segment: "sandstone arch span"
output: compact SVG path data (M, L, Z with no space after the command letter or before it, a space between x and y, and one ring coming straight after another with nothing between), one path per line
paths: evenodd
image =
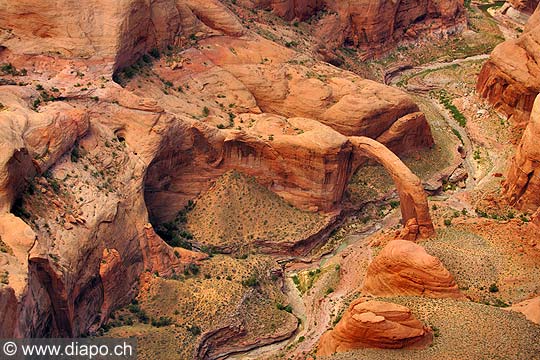
M424 190L420 179L402 162L400 158L391 151L385 146L377 141L366 137L350 137L349 139L354 148L354 158L367 157L375 160L384 166L391 176L397 188L400 199L400 206L404 225L413 224L418 225L418 231L419 237L424 238L429 237L435 233L434 227L430 216L427 196Z

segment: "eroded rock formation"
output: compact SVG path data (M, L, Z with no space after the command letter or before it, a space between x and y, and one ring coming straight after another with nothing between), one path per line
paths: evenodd
M538 146L538 140L540 136L540 96L538 96L535 102L529 121L515 155L511 163L507 178L504 186L505 192L511 203L521 209L535 212L540 205L540 149Z
M459 0L431 1L410 1L406 0L394 1L374 1L364 0L360 1L342 0L336 1L320 0L316 1L280 0L244 0L243 3L273 9L276 14L288 20L296 19L303 20L310 18L315 19L317 25L316 37L321 39L321 44L332 50L344 44L353 45L373 55L388 49L399 41L410 39L417 39L419 35L444 36L449 33L459 32L466 27L466 22L463 1Z
M528 121L531 110L535 99L540 90L540 7L535 12L528 21L523 34L516 40L508 40L497 46L492 53L490 58L483 67L480 73L477 85L477 91L500 111L509 116L513 123L524 127Z
M31 0L22 1L5 1L0 4L0 38L3 46L17 53L30 55L43 54L53 54L68 58L83 58L99 64L112 65L114 70L130 64L153 48L160 48L183 41L193 33L206 30L216 34L225 33L239 35L243 30L242 26L218 0L192 1L180 1L166 0L155 2L147 2L139 0L126 0L111 2L95 0L86 2L82 4L67 0L44 4Z
M260 38L233 38L224 36L200 40L202 50L190 49L183 53L185 60L180 68L158 68L159 75L175 83L188 82L190 88L201 88L203 99L215 103L215 94L230 94L218 103L232 105L238 115L232 121L222 120L231 117L229 110L217 109L204 120L211 125L224 127L228 123L228 131L215 131L215 135L205 137L203 125L196 125L200 134L178 137L164 138L161 155L152 164L148 174L146 200L158 220L169 219L187 202L208 186L208 178L218 176L231 169L236 169L257 177L258 181L300 208L329 211L339 203L351 170L350 156L352 149L346 136L365 136L379 140L399 154L414 148L431 146L433 142L430 130L424 116L404 92L362 79L322 63L314 63L311 68L294 63L294 52ZM153 93L169 111L178 113L177 99L164 95L159 88ZM178 158L178 148L190 150ZM204 153L198 154L198 149L204 149ZM313 71L321 75L314 78ZM133 88L142 95L144 91ZM228 90L223 84L231 84ZM292 152L301 155L292 157ZM169 204L178 204L178 208Z
M354 146L358 157L365 155L380 162L385 168L393 179L398 191L403 224L409 225L409 232L403 236L410 240L415 240L417 236L424 238L429 237L434 234L434 227L429 212L429 207L426 194L421 181L397 156L380 143L371 139L364 137L351 137L350 139ZM411 228L413 224L418 226L415 231Z
M538 6L539 2L538 0L509 0L510 5L516 10L522 12L526 14L532 14Z
M394 296L398 295L419 296L438 298L453 298L460 299L464 298L452 276L444 266L439 259L428 254L423 247L413 242L404 240L394 240L389 242L369 266L367 272L363 290L369 294L381 296Z
M407 307L392 303L361 298L353 302L333 330L326 332L320 339L317 352L317 356L328 356L338 352L342 352L361 348L416 349L427 347L432 341L432 330L418 321Z
M397 152L433 143L427 122L411 99L401 91L368 81L330 66L315 62L309 66L295 64L296 53L246 31L235 16L218 1L121 1L111 5L94 1L77 7L64 0L49 7L28 0L3 2L0 6L2 85L0 89L0 238L11 251L0 253L0 270L8 271L0 292L0 307L7 310L16 309L15 315L2 319L2 336L77 336L98 328L114 309L129 302L138 291L138 277L145 270L166 276L186 265L153 231L148 219L170 220L188 201L209 187L212 179L233 168L257 178L259 182L298 207L327 212L337 210L348 179L367 152L356 158L358 140L350 140L348 136L366 136L381 141ZM380 144L363 140L383 153L375 157L392 170L404 199L406 219L412 217L429 230L425 213L418 209L423 200L416 192L416 182ZM154 47L164 50L168 44L179 47L166 53L141 56ZM112 81L113 73L125 81L124 88ZM134 71L146 74L136 77Z

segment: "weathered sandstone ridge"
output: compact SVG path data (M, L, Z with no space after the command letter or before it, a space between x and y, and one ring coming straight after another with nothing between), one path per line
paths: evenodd
M516 153L511 163L505 184L505 193L512 204L516 205L520 209L534 212L540 207L540 149L538 146L538 140L540 136L540 96L537 96L534 106L532 110L529 122L525 130L522 138L516 150Z
M539 2L538 0L511 0L507 2L517 11L524 12L522 13L528 14L532 14L538 6Z
M438 298L449 298L464 299L464 295L460 291L454 279L438 258L429 255L419 244L405 240L394 240L389 242L369 266L363 289L367 293L380 296L394 296L398 295L419 296Z
M508 17L515 22L522 24L526 24L530 17L537 7L540 1L536 0L512 0L507 2L499 9L500 13Z
M485 98L499 110L510 118L514 124L524 127L528 120L535 99L540 90L540 8L537 8L533 15L529 18L523 34L517 39L506 41L496 47L482 69L477 84L477 90L481 96Z
M65 0L57 1L53 3L41 3L31 0L5 1L0 4L0 43L14 52L27 55L48 54L66 58L83 58L101 64L112 65L114 70L130 64L152 48L160 48L183 41L190 35L199 31L208 31L218 34L226 33L236 35L242 34L243 29L240 23L218 1L208 0L201 2L188 0L184 1L165 0L148 2L140 0L124 0L111 2L95 0L82 3Z
M354 165L358 167L358 162L351 158L353 149L347 136L365 136L379 140L396 152L401 153L410 149L433 145L432 136L424 116L410 98L402 92L356 76L322 63L313 63L310 68L294 63L297 53L260 38L235 38L224 36L208 38L199 42L201 49L188 49L179 56L180 67L164 65L155 69L160 77L175 83L187 83L190 88L202 89L203 98L198 100L199 108L193 109L193 113L200 113L202 108L213 101L221 105L210 110L204 121L211 125L229 128L216 133L204 146L216 149L205 153L207 161L187 166L193 159L192 153L178 159L176 147L170 148L172 152L158 157L149 170L146 200L152 210L151 216L160 219L169 219L180 209L173 206L180 206L197 195L201 188L206 188L209 176L216 177L231 169L237 169L257 177L258 181L298 207L305 209L333 210L339 203ZM165 96L159 87L142 90L134 86L133 91L142 96L150 91L169 112L178 113L177 98L170 94ZM216 100L216 94L229 94ZM226 89L224 84L231 84L231 89Z
M406 94L318 62L309 67L294 63L296 53L245 31L236 17L218 1L171 1L147 2L125 0L112 5L94 1L79 7L62 0L49 9L31 1L6 1L0 7L2 81L0 91L0 238L10 251L0 253L0 270L7 271L7 284L0 285L0 310L7 315L0 327L3 336L77 336L100 327L114 309L129 302L138 291L138 279L144 270L166 276L179 272L197 256L179 257L155 234L148 220L169 221L185 204L210 186L211 180L232 169L257 177L257 181L299 208L329 212L336 211L351 173L372 154L350 136L378 139L396 152L433 144L426 119ZM430 232L429 215L417 183L387 149L373 142L383 153L375 159L389 166L402 196L404 221L414 218ZM173 44L171 54L149 62L140 56L153 47L165 48ZM125 89L111 80L136 61L139 75L126 77ZM191 34L197 34L198 43L190 43ZM98 16L89 16L95 6Z
M540 88L540 7L537 6L536 10L527 23L524 34L518 39L504 42L494 50L489 61L484 65L478 81L477 88L481 95L525 129L509 168L507 178L504 184L504 192L510 203L520 209L533 212L537 211L540 204L540 184L538 170L540 155L536 142L540 132L540 102L538 95Z
M413 349L418 349L426 347L432 342L432 330L418 321L407 307L391 303L362 298L353 302L334 329L327 332L320 339L317 352L317 356L328 356L340 352L363 348L375 348L398 349L402 348Z
M449 34L459 32L466 28L466 21L465 12L462 0L427 1L411 1L407 0L393 1L376 1L364 0L360 1L342 0L336 1L320 0L316 1L280 0L244 0L243 4L271 9L278 15L288 20L298 19L303 20L315 17L316 25L316 37L321 39L321 46L326 46L328 50L332 50L344 44L358 47L369 55L376 55L402 41L417 40L419 36L445 36Z

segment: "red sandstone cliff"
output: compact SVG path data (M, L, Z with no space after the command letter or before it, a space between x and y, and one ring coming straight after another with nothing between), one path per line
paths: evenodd
M533 212L537 210L540 205L540 149L538 146L538 140L540 137L540 96L537 96L529 121L522 138L516 150L516 153L511 163L505 185L505 192L512 204L516 205L520 209Z
M93 1L73 8L66 0L45 6L28 0L0 3L0 62L13 64L3 72L8 84L0 87L0 226L0 237L11 251L0 255L0 268L9 272L8 284L0 285L0 306L3 310L16 312L0 325L3 336L77 336L100 326L115 308L125 304L136 294L138 277L146 270L166 275L183 266L170 249L148 226L149 211L154 218L168 220L189 200L208 187L212 179L233 168L243 171L298 207L328 211L337 210L347 182L359 162L349 135L378 139L397 151L433 144L427 121L405 93L364 79L318 62L310 68L290 62L295 53L246 31L237 18L218 1L160 1L149 3L127 0L112 4ZM129 82L124 89L112 81L112 76L154 47L164 50L169 43L181 46L177 54L155 60L144 86ZM16 198L22 197L29 210L17 208L24 221L10 213ZM190 43L192 33L200 37L197 48ZM415 210L416 199L409 199L408 206ZM323 80L309 76L310 71L316 71ZM231 126L218 126L231 120Z
M540 2L537 0L509 0L508 2L512 7L513 8L518 11L527 14L532 14L535 10Z
M481 96L485 98L499 110L511 118L513 123L524 127L528 121L531 110L536 96L540 91L540 7L535 12L530 18L523 33L518 39L506 41L496 47L480 73L477 85L477 90Z
M537 140L540 133L540 106L538 96L540 88L540 6L529 19L524 32L519 39L507 41L498 46L493 52L490 59L484 66L480 74L477 86L479 93L501 111L509 116L517 124L525 128L522 138L516 150L516 154L512 160L504 186L504 192L510 203L523 210L535 212L540 205L540 183L538 179L538 165L540 161L540 155L538 151ZM526 9L538 3L536 2L513 2L514 5Z
M316 37L321 39L321 45L331 50L344 44L353 45L371 55L379 53L390 48L398 42L409 40L415 40L420 36L443 36L463 30L466 26L465 12L462 0L422 1L401 0L397 1L377 1L363 0L359 1L343 0L334 1L324 0L313 1L297 0L243 0L244 3L271 9L280 16L288 20L298 19L305 20L311 17L316 19L317 23Z

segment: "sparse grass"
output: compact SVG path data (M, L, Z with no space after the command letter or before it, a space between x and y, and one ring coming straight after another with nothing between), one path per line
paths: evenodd
M212 273L212 278L176 276L176 280L153 276L147 286L142 290L137 301L116 312L116 322L122 320L120 326L111 327L106 334L107 337L118 337L135 336L138 340L138 354L144 358L156 357L190 359L202 333L222 328L231 322L231 316L242 323L245 333L228 341L227 346L240 346L273 336L277 333L293 331L297 325L297 319L291 314L292 308L288 305L275 305L286 303L286 299L269 276L269 270L275 267L276 263L270 257L252 256L245 260L240 260L224 255L217 255L211 259L203 262L199 265L201 273ZM257 287L245 286L241 283L250 277L257 273ZM149 319L144 323L138 320L142 312Z
M279 246L281 242L299 241L321 230L325 225L326 218L319 214L301 210L295 208L271 191L259 184L254 178L246 176L238 172L228 172L216 180L213 186L196 200L196 206L187 216L186 230L191 232L199 247L204 246L213 248L221 252L232 252L236 254L245 254L253 251L258 251L261 247L254 244L262 244L266 247L271 246Z

